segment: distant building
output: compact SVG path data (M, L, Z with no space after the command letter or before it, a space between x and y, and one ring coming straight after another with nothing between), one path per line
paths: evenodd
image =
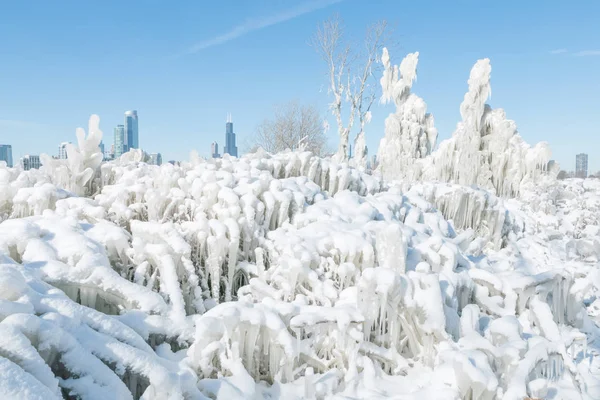
M153 153L149 155L149 159L150 157L148 164L161 166L160 165L162 164L162 157L160 153Z
M136 109L135 110L125 112L125 123L124 127L125 131L124 144L124 148L123 152L127 152L132 149L139 149L138 121L138 117Z
M110 161L114 159L114 153L110 150L108 150L103 153L103 161Z
M113 143L114 149L113 153L115 158L119 158L125 151L125 146L124 142L125 138L125 129L124 125L118 125L114 129L114 145Z
M584 153L581 153L576 155L576 169L575 173L576 177L581 178L586 178L588 174L588 155Z
M211 157L214 158L219 158L220 156L219 152L218 151L218 144L217 142L213 142L211 145Z
M6 162L8 167L13 167L12 145L2 144L0 144L0 161L4 161Z
M111 145L110 149L104 151L103 156L103 160L105 161L109 161L114 159L114 145L115 144Z
M237 157L236 135L233 131L233 125L232 121L231 114L229 114L227 119L226 126L226 142L224 152L224 154L228 154L232 156Z
M101 141L99 145L100 150L103 155L104 155L105 151L105 146L103 142Z
M72 142L63 142L59 145L58 154L58 159L67 159L67 145L71 143Z
M39 169L41 165L40 158L38 155L26 155L20 159L20 162L22 167L25 171L33 169Z

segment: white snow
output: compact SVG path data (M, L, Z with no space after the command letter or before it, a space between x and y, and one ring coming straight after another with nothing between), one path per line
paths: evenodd
M98 117L91 118L88 138L78 130L78 144L69 149L69 160L45 159L42 170L21 171L0 165L0 374L0 398L168 399L301 398L334 399L447 399L600 398L600 299L600 180L556 180L545 169L546 147L527 147L503 112L486 107L491 67L488 60L479 61L472 71L456 134L432 153L437 133L421 99L409 92L416 75L417 52L393 69L384 51L384 99L395 101L397 113L390 115L380 157L383 178L303 151L271 155L261 151L238 158L204 160L196 155L178 165L147 165L140 151L131 151L113 162L99 163L97 146L101 138Z

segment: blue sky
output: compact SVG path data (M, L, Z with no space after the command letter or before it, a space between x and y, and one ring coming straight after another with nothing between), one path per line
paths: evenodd
M555 158L566 170L574 170L575 154L586 151L590 157L590 172L600 170L600 37L598 1L505 1L501 2L459 1L343 0L165 1L154 0L40 1L3 1L0 17L0 143L12 143L14 159L25 154L56 153L59 142L75 139L75 128L86 125L90 114L99 114L107 145L112 144L113 127L123 122L123 113L129 109L138 109L141 147L150 152L160 151L165 159L186 159L192 148L207 156L213 139L224 145L226 114L232 113L239 146L249 138L258 124L271 113L274 105L294 99L319 106L328 117L325 66L307 43L319 22L337 12L344 19L347 35L360 43L367 25L383 18L395 25L396 50L390 56L396 65L407 52L420 51L418 78L413 91L424 99L435 117L441 140L450 136L460 118L459 106L466 91L469 70L478 58L489 57L492 63L492 107L502 107L516 123L522 136L530 143L549 141ZM376 106L367 133L369 149L375 150L383 133L384 121L394 106ZM331 120L330 145L336 147L337 141Z

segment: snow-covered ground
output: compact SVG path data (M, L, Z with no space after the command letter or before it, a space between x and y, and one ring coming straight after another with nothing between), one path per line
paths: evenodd
M69 145L67 161L44 157L41 170L23 171L0 165L0 399L304 399L587 399L600 399L600 180L556 181L546 165L550 152L544 143L529 148L502 110L486 106L491 68L488 60L479 60L472 70L456 133L434 151L437 134L423 100L410 93L419 54L410 54L399 67L393 67L385 51L384 97L396 103L396 112L388 118L377 172L366 174L361 160L350 161L355 168L300 151L270 155L261 151L236 159L201 160L197 155L179 165L147 166L140 150L133 150L114 162L101 163L99 118L91 117L88 136L78 129L78 145Z
M150 166L139 161L142 153L130 152L120 160L102 164L82 187L72 177L87 173L80 167L57 172L56 166L24 172L0 166L0 398L82 398L86 399L271 398L521 399L525 397L557 399L600 398L599 328L600 182L592 180L545 181L524 191L517 199L505 200L481 189L443 183L386 184L375 177L305 153L255 154L238 159L202 160L196 157L179 165ZM94 132L79 144L81 159L93 159Z

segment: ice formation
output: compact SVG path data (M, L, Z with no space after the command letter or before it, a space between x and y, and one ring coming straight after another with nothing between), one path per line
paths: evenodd
M472 69L468 82L469 88L460 107L462 120L451 138L441 142L438 149L434 151L437 135L432 115L426 113L426 106L423 100L410 92L416 73L418 53L408 54L399 67L391 65L388 51L384 48L382 58L384 70L381 82L383 91L382 102L394 100L397 111L386 119L385 134L379 148L379 172L385 180L424 181L437 181L469 186L474 185L488 190L501 197L517 197L522 188L547 176L554 177L558 171L547 168L551 153L547 143L542 142L530 147L518 134L515 122L506 118L504 110L491 108L486 102L491 94L491 65L489 59L478 60Z
M424 178L456 183L464 185L474 185L491 190L502 197L513 197L518 195L523 185L534 182L547 173L547 166L551 156L550 150L546 142L539 143L532 148L518 135L515 122L507 119L503 109L493 109L485 103L491 93L490 79L491 67L489 59L481 59L472 68L468 83L469 87L460 108L462 119L452 137L448 140L441 143L439 148L432 156L432 163L425 169Z
M516 178L479 169L463 180L461 166L450 164L447 179L415 182L420 171L403 172L404 180L390 181L306 152L257 153L235 158L204 160L196 155L178 165L147 165L141 151L133 151L112 162L99 163L97 146L101 137L97 116L91 118L88 138L78 130L78 146L70 148L68 162L46 159L43 169L26 171L0 164L0 374L1 399L259 399L510 399L539 398L600 399L600 271L600 181L536 179L542 157L524 145L502 113L485 109L489 78L489 63L482 61L474 69L471 89L462 107L464 121L450 143L460 147L467 136L481 141L474 148L456 149L456 162L484 157L490 166L524 161L524 174ZM390 143L408 160L435 164L447 145L430 155L435 137L420 107L417 117L409 92L416 66L417 54L408 57L398 71L387 65L383 91L398 104L387 127L397 124ZM504 159L488 152L509 143Z
M426 113L426 105L423 99L410 92L415 79L419 52L409 54L403 59L399 67L391 65L388 49L384 48L382 58L384 70L381 80L382 92L382 102L394 101L396 108L396 112L389 115L385 122L385 134L380 143L378 156L379 164L379 169L384 179L403 179L416 180L421 176L421 164L415 161L426 157L432 152L436 144L437 134L432 114Z

